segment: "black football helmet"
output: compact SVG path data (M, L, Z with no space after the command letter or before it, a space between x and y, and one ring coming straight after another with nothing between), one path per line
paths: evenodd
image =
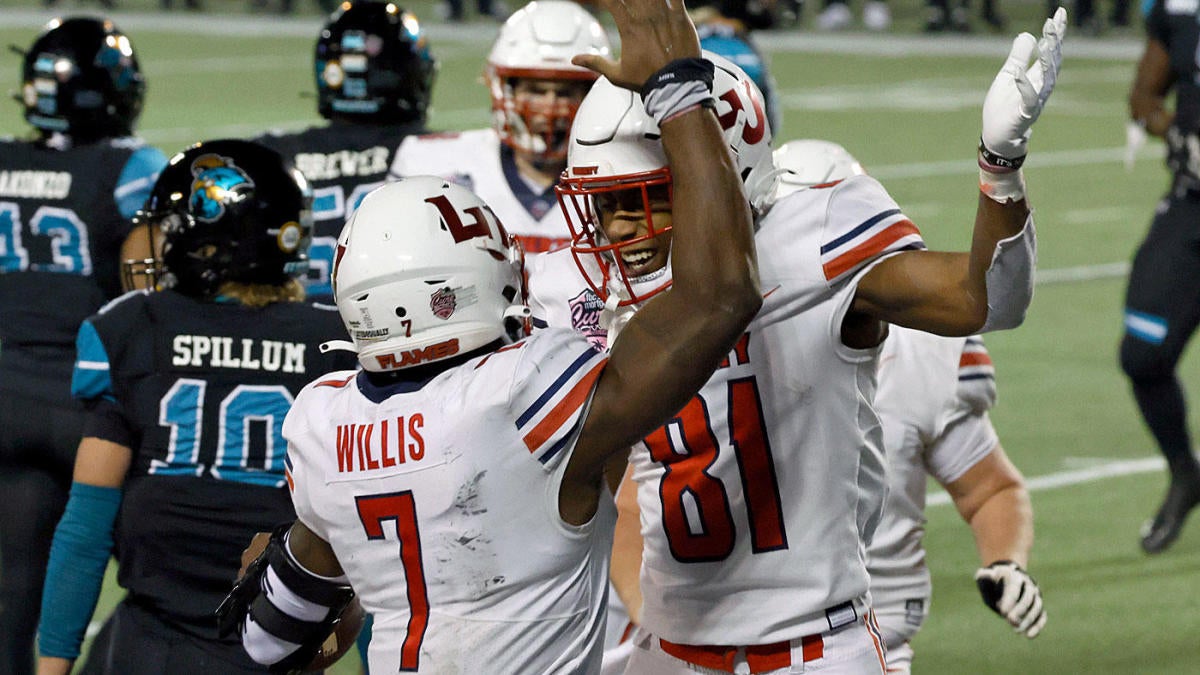
M326 118L378 123L423 122L430 102L436 66L417 18L394 3L371 0L346 0L331 16L319 35L315 50L315 72L319 114Z
M86 140L130 135L142 110L146 84L129 39L110 20L88 17L51 20L24 56L21 99L25 109L24 116L31 125L45 132L62 132L80 140Z
M198 143L173 157L161 173L146 203L133 220L161 233L162 249L156 269L149 272L159 284L196 297L212 297L222 283L230 281L278 285L307 272L312 229L312 193L303 175L282 156L269 148L245 140L215 140Z

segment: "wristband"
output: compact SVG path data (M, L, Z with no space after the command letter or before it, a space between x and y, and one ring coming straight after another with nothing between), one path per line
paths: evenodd
M1025 199L1025 184L1022 171L1018 170L1001 173L994 173L981 166L979 184L981 192L992 200L1002 204L1019 201Z
M711 94L716 69L712 62L701 58L685 58L672 61L649 78L640 90L645 110L660 127L668 119L699 106L716 107Z
M982 167L985 164L993 168L995 172L1002 172L1008 170L1016 170L1021 168L1027 155L1023 155L1014 159L1006 158L990 151L986 146L981 138L978 148L979 152L979 160Z
M979 183L981 192L991 199L1001 204L1018 201L1025 199L1025 184L1021 167L1025 160L1024 156L1014 160L1008 160L988 151L980 142L978 160L980 178Z

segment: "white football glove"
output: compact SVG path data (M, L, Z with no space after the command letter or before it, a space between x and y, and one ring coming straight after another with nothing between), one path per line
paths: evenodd
M1010 54L994 80L985 98L982 116L981 150L989 162L1005 167L1018 168L1027 152L1027 143L1032 125L1038 118L1055 85L1062 60L1061 45L1067 23L1066 8L1059 7L1053 17L1045 21L1041 39L1037 40L1030 33L1022 33L1015 38ZM1036 47L1037 61L1030 65Z
M1040 590L1034 579L1019 565L1011 561L998 561L976 571L975 580L985 603L1010 623L1016 631L1031 639L1037 636L1045 625L1047 619Z
M1138 154L1146 142L1148 134L1143 123L1131 120L1126 123L1126 141L1124 161L1124 166L1127 171L1131 171L1134 167Z

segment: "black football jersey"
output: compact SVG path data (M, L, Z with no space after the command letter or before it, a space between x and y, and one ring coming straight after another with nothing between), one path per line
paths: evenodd
M1200 38L1200 4L1193 0L1155 0L1146 19L1147 35L1166 47L1169 57L1171 76L1176 94L1175 117L1173 124L1184 136L1200 131L1200 83L1196 80L1200 71L1200 54L1197 49Z
M342 351L321 354L320 343L346 337L337 311L303 303L280 303L257 309L235 304L202 302L170 290L128 293L82 324L73 393L83 401L107 400L115 405L126 428L134 457L126 481L115 534L120 583L139 602L173 624L207 638L216 639L213 612L230 589L240 565L240 555L255 533L294 519L285 476L286 448L281 426L294 397L307 382L329 371L356 367L355 355Z
M310 267L305 283L309 299L325 302L333 300L330 277L337 238L345 222L366 194L384 183L398 147L406 136L424 131L421 125L371 125L344 123L334 123L289 134L272 133L253 139L292 160L313 188L313 206L314 228L310 256Z
M166 159L161 152L127 137L60 150L29 142L0 139L0 391L14 391L46 400L69 400L69 385L74 354L74 340L81 322L120 292L120 247L130 228L128 217L142 204Z
M1200 131L1200 83L1196 78L1200 72L1198 47L1200 43L1200 4L1194 0L1155 0L1146 16L1146 34L1164 45L1170 61L1171 86L1175 89L1175 118L1166 134L1166 164L1175 174L1175 189L1200 190L1200 152L1196 137Z

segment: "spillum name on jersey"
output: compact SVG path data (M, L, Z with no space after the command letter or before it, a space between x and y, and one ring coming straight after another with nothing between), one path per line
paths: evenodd
M425 457L425 445L421 430L424 426L424 416L420 412L406 416L399 416L392 420L382 420L377 423L363 424L343 424L336 427L336 444L338 468L339 473L391 468L411 461L418 462Z
M305 373L304 357L307 344L267 340L258 340L243 338L236 341L230 337L194 335L176 335L173 340L173 350L172 365L177 366L224 368L290 373Z

